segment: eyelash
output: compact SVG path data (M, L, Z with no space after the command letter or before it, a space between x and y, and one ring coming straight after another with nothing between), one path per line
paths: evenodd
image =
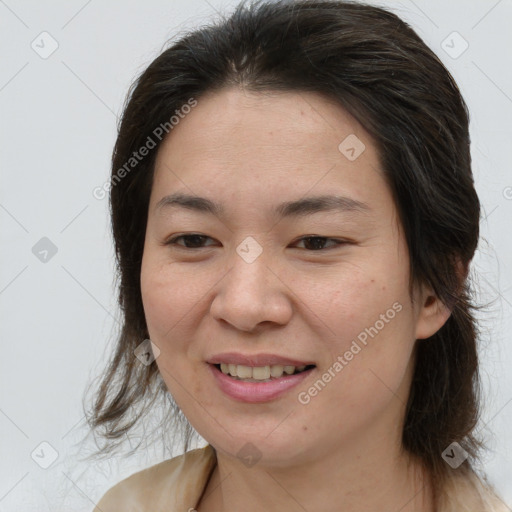
M189 234L177 235L164 242L164 245L174 245L186 250L193 250L202 249L208 247L187 247L176 242L180 239L186 240L185 239L193 237L199 237L204 240L204 239L208 239L212 240L212 238L198 233L191 233ZM305 240L324 240L329 241L336 242L336 245L329 248L313 249L308 252L316 252L328 250L349 243L349 241L320 236L318 235L310 235L303 237L299 238L295 243Z

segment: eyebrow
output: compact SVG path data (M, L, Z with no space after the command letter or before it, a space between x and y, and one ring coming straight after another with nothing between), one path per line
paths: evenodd
M349 197L336 195L321 195L308 197L297 200L281 203L275 207L274 213L281 218L288 217L298 217L321 212L335 211L344 212L349 212L368 213L371 209L368 204ZM220 218L224 213L224 208L219 204L207 198L181 193L175 193L164 197L155 206L156 212L166 207L179 207L199 212L212 214Z

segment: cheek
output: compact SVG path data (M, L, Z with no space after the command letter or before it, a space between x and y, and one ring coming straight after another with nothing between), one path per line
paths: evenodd
M411 324L412 311L407 302L397 301L393 302L394 297L370 295L373 299L350 304L343 302L337 306L345 304L347 309L331 316L331 325L336 335L332 342L324 345L329 355L319 374L318 379L313 385L314 389L300 389L312 398L304 411L306 423L318 429L333 429L341 436L356 431L364 425L370 425L383 414L396 414L407 401L407 397L410 365L414 342L414 333Z
M197 396L205 391L201 389L202 379L200 375L201 368L196 364L201 357L195 345L190 343L199 327L200 318L205 315L204 291L203 285L207 282L184 272L180 272L177 266L156 260L152 261L150 255L146 254L141 269L141 290L143 306L150 339L159 347L160 353L156 363L169 390L181 407L188 411L187 397ZM187 389L185 393L183 386Z
M364 278L348 277L329 290L323 305L318 304L318 311L325 312L321 316L326 334L324 347L329 354L329 359L324 363L326 368L332 368L335 361L339 361L343 368L338 365L334 370L339 387L343 393L348 392L347 400L364 397L371 402L374 385L382 387L378 380L388 383L391 389L397 389L406 371L414 345L414 312L409 299L407 286L404 281L379 278L377 273L373 277L366 274Z
M354 272L344 275L325 283L322 288L310 287L307 302L313 305L313 312L317 312L336 339L341 338L345 339L355 337L360 332L378 322L378 328L382 325L381 315L389 311L384 320L394 320L396 313L396 306L393 310L393 304L397 302L403 306L407 296L407 291L402 283L397 280L391 281L385 280L377 274L373 275L366 271L358 274ZM390 323L397 322L386 322L386 326Z
M153 259L149 255L144 257L141 269L141 292L144 311L149 332L155 342L159 341L164 344L172 337L173 333L183 328L185 324L183 321L199 302L201 297L201 291L193 286L194 281L187 275L178 271L173 265Z
M175 312L172 290L172 283L165 283L162 277L162 272L148 263L142 265L141 274L141 294L144 311L149 333L152 340L156 342L161 342L165 332L172 328L173 322L173 312Z
M156 363L168 389L183 412L192 414L190 396L199 396L205 393L201 388L201 380L198 366L191 363L190 347L187 341L194 334L189 330L194 328L187 320L189 316L198 305L201 295L200 290L194 289L190 277L178 272L170 266L153 262L147 256L141 267L141 288L142 300L149 334L151 339L160 349L160 353Z

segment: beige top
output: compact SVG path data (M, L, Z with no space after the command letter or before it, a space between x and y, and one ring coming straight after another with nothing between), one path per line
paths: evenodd
M193 512L199 501L216 463L216 455L211 444L206 447L192 450L180 456L165 461L133 474L118 483L106 492L92 512ZM448 482L437 512L511 512L510 508L494 494L492 490L483 484L475 474L468 477L459 477L455 469Z

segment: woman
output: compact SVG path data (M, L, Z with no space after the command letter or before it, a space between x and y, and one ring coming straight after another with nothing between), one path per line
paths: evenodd
M139 421L159 394L172 397L171 414L182 414L208 444L132 475L106 492L95 511L218 511L232 510L385 511L495 511L508 509L473 468L480 442L472 435L478 416L478 368L475 324L467 275L478 241L480 208L471 173L467 108L449 72L410 27L389 11L358 3L303 0L240 5L230 18L186 35L161 54L135 82L124 111L113 156L111 194L112 223L121 282L119 299L125 319L113 360L99 390L89 422L108 439L118 438Z

